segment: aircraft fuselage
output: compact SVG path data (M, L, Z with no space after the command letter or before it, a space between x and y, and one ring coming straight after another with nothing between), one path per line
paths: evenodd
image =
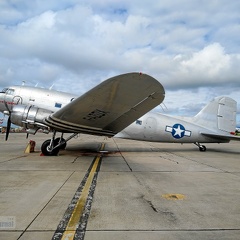
M46 109L51 111L54 112L58 110L70 102L74 100L77 96L75 95L57 91L39 88L34 87L20 86L14 86L6 88L3 92L0 93L0 110L1 112L8 111L8 109L10 109L15 105L28 105L37 106L37 107Z
M211 130L205 127L194 124L193 121L190 117L188 122L187 118L184 120L180 118L166 115L159 113L149 112L133 123L115 136L122 138L139 140L144 141L161 142L184 143L188 143L199 142L203 143L218 142L220 143L225 142L230 142L227 140L218 140L208 137L201 135L201 131L202 132L206 131L211 132Z

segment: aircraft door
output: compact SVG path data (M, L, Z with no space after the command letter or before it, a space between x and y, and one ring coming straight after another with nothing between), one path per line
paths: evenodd
M13 99L13 104L15 105L22 104L22 97L18 96L14 96Z
M6 107L7 110L10 111L12 110L13 106L18 104L22 104L22 98L19 96L15 96L14 93L15 95L15 90L13 89L8 89L6 92L4 99L4 103Z
M146 123L144 127L144 136L146 139L153 140L155 137L157 133L156 134L157 128L157 122L155 118L151 117L149 117L148 119L147 117Z

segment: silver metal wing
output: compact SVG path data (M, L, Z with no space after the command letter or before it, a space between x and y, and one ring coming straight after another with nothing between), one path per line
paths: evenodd
M122 75L116 76L103 82L65 106L45 119L45 124L55 130L63 132L80 133L86 133L90 134L112 136L119 132L143 115L161 103L166 95L163 86L155 79L147 74L137 73L128 73Z

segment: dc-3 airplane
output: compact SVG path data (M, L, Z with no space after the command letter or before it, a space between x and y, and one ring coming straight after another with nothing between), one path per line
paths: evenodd
M240 138L234 135L236 124L236 101L228 97L217 97L206 106L195 116L191 118L181 117L173 117L158 113L150 112L149 111L163 102L165 95L165 91L161 83L149 75L140 73L127 73L109 79L101 83L80 97L61 92L34 87L22 86L15 86L4 88L0 94L0 111L9 116L7 124L6 139L7 141L12 123L24 127L28 134L34 134L40 129L46 133L52 132L52 137L44 142L41 147L42 153L48 156L57 155L60 149L64 149L67 142L79 133L138 140L157 142L188 143L193 143L197 145L200 151L206 151L206 147L201 143L226 143L232 140L240 140ZM67 139L62 138L64 133L71 133ZM56 137L57 132L61 133L60 137Z

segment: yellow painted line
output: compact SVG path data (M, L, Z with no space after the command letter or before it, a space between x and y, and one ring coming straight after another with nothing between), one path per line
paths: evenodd
M88 178L83 189L80 197L74 209L72 214L65 231L64 232L61 239L64 240L73 240L74 238L75 232L77 228L82 214L86 203L89 191L94 177L94 173L95 173L99 162L101 158L101 157L100 153L96 158L88 177ZM102 143L100 150L103 150L105 145L105 144Z
M100 151L103 151L105 146L105 143L102 143L100 149Z

